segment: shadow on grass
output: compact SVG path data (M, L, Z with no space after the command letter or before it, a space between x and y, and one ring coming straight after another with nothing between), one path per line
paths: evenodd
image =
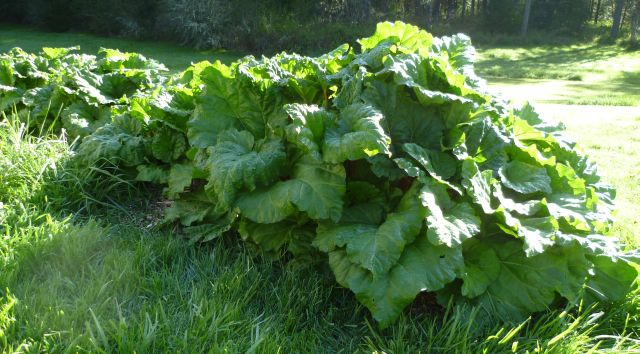
M368 315L346 290L336 288L332 278L314 268L296 268L280 262L271 262L253 254L242 246L234 234L206 244L195 246L166 233L124 224L101 226L94 220L80 226L68 225L64 231L32 243L25 243L15 248L14 260L10 270L0 275L0 284L17 301L11 314L15 321L6 331L12 350L27 342L36 351L175 352L245 352L258 348L263 352L324 352L355 351L369 329L361 323Z
M588 82L581 82L562 80L549 80L502 78L489 78L489 82L492 89L510 100L521 101L534 101L540 103L553 103L579 105L622 106L636 106L640 104L640 87L629 83L625 83L620 80L615 80Z
M636 90L640 90L640 72L623 71L617 79L624 83L629 85L636 89Z
M113 178L113 173L106 175L87 175L61 153L43 161L35 158L46 140L24 137L30 144L23 147L24 151L33 153L34 167L5 172L6 176L16 175L14 188L24 184L19 193L1 198L13 211L0 219L0 228L5 238L0 240L0 261L3 265L0 277L0 330L0 348L12 353L26 349L37 352L234 352L324 352L355 352L370 329L364 324L368 315L347 290L339 288L326 268L303 267L280 261L271 261L251 251L232 233L206 244L193 245L161 228L143 226L158 220L149 220L148 216L158 212L146 190L128 183L124 176ZM22 177L40 169L44 171L34 184ZM76 207L83 211L69 215Z
M550 47L546 46L533 48L520 48L506 51L502 53L497 49L498 54L489 53L485 59L480 61L477 65L478 72L484 75L497 77L543 79L557 79L577 81L582 80L585 72L576 69L579 65L613 59L620 55L620 49L616 47L592 45L584 47Z

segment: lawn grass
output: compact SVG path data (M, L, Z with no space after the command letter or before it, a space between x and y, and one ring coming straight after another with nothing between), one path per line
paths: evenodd
M563 80L495 78L487 78L490 89L509 100L517 102L530 101L536 103L562 104L598 106L640 106L640 96L637 92L639 86L630 85L619 83L593 82L580 82Z
M583 105L610 105L633 106L640 105L640 51L628 51L617 45L579 44L563 46L541 46L521 48L507 47L479 48L479 59L476 68L479 75L486 78L492 87L509 98L517 101L530 100L542 103L561 103Z

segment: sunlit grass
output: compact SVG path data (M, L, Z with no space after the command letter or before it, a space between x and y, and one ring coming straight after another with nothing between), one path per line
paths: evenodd
M508 99L519 102L530 101L538 103L548 103L582 105L619 106L640 106L640 94L638 86L632 84L601 82L580 82L561 80L546 80L497 78L487 78L490 89Z
M640 55L640 51L627 51L618 45L582 45L521 48L481 48L477 68L478 73L487 79L491 86L511 99L520 100L533 100L539 102L587 105L616 105L631 106L640 105Z

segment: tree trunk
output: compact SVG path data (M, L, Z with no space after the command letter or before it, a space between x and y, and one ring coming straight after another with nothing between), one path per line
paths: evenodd
M473 18L475 16L475 12L476 0L471 0L470 12L470 16Z
M488 0L482 0L482 10L483 14L486 14L487 10L487 6Z
M621 28L624 24L626 19L627 14L628 6L624 6L626 5L626 2L624 2L623 5L623 12L621 18Z
M454 8L454 0L448 0L447 9L447 17L446 15L447 22L450 22L453 16Z
M613 25L611 31L611 38L615 39L616 38L618 37L621 24L622 12L623 7L624 3L624 0L616 0L615 4L615 8L613 20Z
M433 7L434 9L433 2L430 2L427 8L428 26L429 27L431 27L434 23L434 12Z
M594 24L596 24L597 25L599 17L601 6L601 0L597 0L597 3L594 18Z
M464 19L467 5L467 0L462 0L461 9L461 18Z
M440 14L441 0L435 0L434 3L432 10L432 16L433 22L434 24L438 24L440 19Z
M532 0L526 0L525 3L524 13L523 18L521 30L521 34L522 36L526 36L528 31L530 14L531 10Z
M636 0L635 3L635 8L632 16L631 23L631 40L634 44L638 43L638 27L640 19L640 0Z

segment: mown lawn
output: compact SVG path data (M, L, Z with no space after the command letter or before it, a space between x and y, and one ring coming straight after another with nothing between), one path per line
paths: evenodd
M159 226L161 204L155 197L159 192L135 186L108 171L78 170L70 161L69 143L56 137L29 138L10 118L0 125L0 347L3 352L134 352L143 353L170 352L345 353L360 352L415 353L485 353L538 352L568 353L640 351L640 293L632 294L622 303L588 309L548 311L520 324L480 326L483 319L463 309L439 311L424 305L413 306L394 326L382 332L350 292L337 286L327 268L267 259L230 236L202 245L189 245L171 230ZM573 136L599 163L602 173L618 188L619 220L613 232L634 248L639 248L640 187L640 112L631 108L618 109L543 104L541 111L565 123ZM92 53L99 45L137 51L165 61L176 71L192 61L216 58L220 53L198 53L166 44L141 43L79 35L51 34L12 29L0 31L0 51L17 44L31 50L43 46L67 46L79 44Z
M505 47L501 48L480 48L477 72L488 80L491 85L511 99L520 100L533 100L538 102L576 104L581 105L636 106L640 105L640 51L630 51L615 45L582 44L559 47L555 46L542 46L522 48Z

